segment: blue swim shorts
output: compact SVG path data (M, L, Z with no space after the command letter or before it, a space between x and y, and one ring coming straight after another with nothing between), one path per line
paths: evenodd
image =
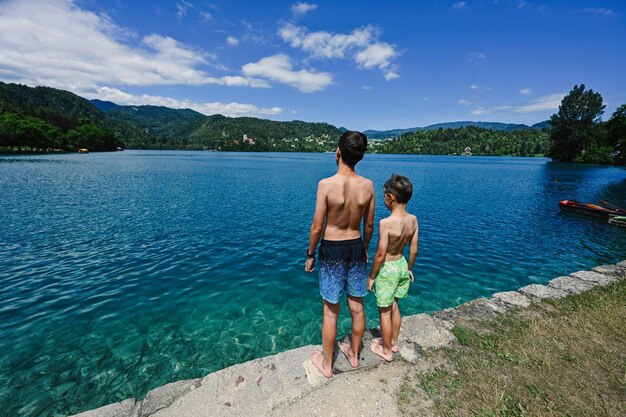
M364 297L367 293L367 261L366 254L361 238L342 241L334 241L322 240L319 250L319 280L320 294L322 298L332 304L338 304L345 290L348 294L355 297Z

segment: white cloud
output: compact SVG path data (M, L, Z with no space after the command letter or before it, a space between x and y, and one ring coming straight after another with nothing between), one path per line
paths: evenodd
M528 88L524 88L520 90L519 93L525 95L531 94L533 92Z
M181 100L165 97L149 95L135 95L127 93L115 88L103 87L98 87L95 93L85 94L84 96L91 99L97 98L103 100L110 101L122 105L148 105L163 106L176 109L185 108L192 109L206 115L220 114L231 117L276 115L281 114L283 110L279 107L261 108L251 104L245 104L233 102L229 103L212 102L204 103L199 103L188 100Z
M313 72L305 70L294 71L289 56L282 54L278 54L272 56L266 57L255 63L251 63L247 64L242 67L242 72L249 77L259 77L264 78L291 86L303 92L314 92L325 88L332 83L332 78L331 74L322 72Z
M218 66L211 55L177 41L170 37L154 34L140 38L137 47L130 44L138 40L129 30L114 24L105 16L81 9L69 0L32 1L24 0L10 0L2 3L2 13L0 17L0 73L3 80L31 85L45 85L77 92L92 91L99 86L124 85L142 86L159 85L191 85L214 84L229 86L269 87L267 81L236 76L213 77L200 68L208 66Z
M464 105L468 105L472 103L471 102L467 100L463 99L459 99L461 100L458 100L458 104Z
M214 18L212 14L208 12L204 11L200 11L200 16L203 22L208 22L214 20Z
M366 69L378 68L383 69L389 67L391 59L396 56L396 52L392 46L383 42L377 42L377 43L370 45L366 48L355 55L355 61L361 66Z
M187 1L181 1L176 4L177 11L176 16L180 19L184 17L188 14L188 10L192 8L193 8L193 4Z
M227 44L230 46L236 46L239 44L239 40L236 38L232 36L228 36L226 40Z
M479 86L475 85L471 85L468 87L472 90L475 90L479 89Z
M586 8L581 10L581 12L586 13L590 13L602 15L606 15L606 16L614 14L613 10L608 8Z
M384 77L388 81L394 80L395 79L400 78L400 75L399 75L392 70L392 71L387 72Z
M456 9L462 9L466 7L466 2L464 1L459 2L453 3L452 7Z
M516 113L527 113L557 110L565 94L564 92L541 97L529 103L515 106L509 105L496 106L487 108L483 107L479 107L471 111L471 115L479 115L503 112Z
M514 112L519 113L525 113L542 111L551 110L557 110L566 94L564 93L558 93L550 95L541 97L526 105L518 106L514 108Z
M486 54L479 52L475 52L470 54L469 59L470 62L473 62L486 59Z
M295 16L300 16L304 15L310 11L315 10L317 9L317 5L304 2L300 2L293 5L292 6L292 11Z
M394 45L380 41L380 32L373 26L358 28L347 34L337 34L323 31L311 32L305 27L297 26L292 23L288 23L281 27L278 33L283 40L295 48L299 48L311 54L311 58L330 59L352 59L360 68L369 69L378 69L384 72L386 80L391 80L399 77L396 66L391 61L399 55Z

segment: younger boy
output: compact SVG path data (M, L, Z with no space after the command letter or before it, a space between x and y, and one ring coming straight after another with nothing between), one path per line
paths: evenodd
M387 361L391 361L393 357L392 352L398 352L398 339L401 323L401 316L397 301L407 295L409 287L409 279L413 283L414 277L411 271L418 253L418 222L416 216L408 213L406 209L406 205L412 196L413 188L408 178L394 173L384 185L384 205L391 211L391 215L379 222L379 238L377 250L368 280L368 290L375 292L380 315L380 323L382 338L373 339L369 349ZM410 241L408 264L403 255L403 249Z

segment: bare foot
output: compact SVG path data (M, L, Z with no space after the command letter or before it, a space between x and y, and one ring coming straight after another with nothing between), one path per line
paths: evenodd
M314 366L321 372L324 377L329 378L333 376L332 367L325 368L323 364L324 357L322 352L318 349L314 349L310 355L310 359Z
M358 356L354 358L354 355L350 349L351 345L339 341L338 345L340 350L346 357L349 363L353 368L357 368L359 365L359 361Z
M385 360L389 362L393 360L393 355L391 351L390 351L386 354L385 354L383 346L377 343L372 342L370 346L371 351Z
M383 341L381 337L377 337L377 338L372 339L372 342L380 345L383 346ZM400 352L397 344L394 345L393 342L391 346L391 351L394 353Z

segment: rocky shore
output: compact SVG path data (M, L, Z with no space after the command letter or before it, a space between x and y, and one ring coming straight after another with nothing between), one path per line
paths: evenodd
M380 366L382 360L367 349L370 339L379 335L375 328L365 333L360 369L353 369L342 354L337 357L334 366L335 377L328 379L324 378L307 358L315 346L310 345L233 366L210 374L202 378L174 382L150 391L142 401L130 399L79 414L74 417L138 417L195 416L327 415L338 414L369 415L395 415L399 413L389 392L399 385L405 366L424 366L423 352L439 349L457 341L451 330L455 324L470 320L491 320L511 309L526 308L545 299L560 298L586 291L597 286L604 286L626 279L626 260L614 265L605 265L555 278L545 285L532 284L513 291L496 293L490 298L481 298L430 315L420 314L403 318L399 355L402 359Z

